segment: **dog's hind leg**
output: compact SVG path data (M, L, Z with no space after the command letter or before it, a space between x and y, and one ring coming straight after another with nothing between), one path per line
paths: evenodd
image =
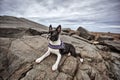
M50 51L48 50L43 56L35 60L37 61L34 62L39 63L48 56L50 55Z
M77 57L77 55L74 47L72 45L70 48L70 52L73 57Z
M83 59L80 54L77 54L74 47L71 47L70 50L71 55L74 57L75 57L79 56L80 58L80 62L83 62Z

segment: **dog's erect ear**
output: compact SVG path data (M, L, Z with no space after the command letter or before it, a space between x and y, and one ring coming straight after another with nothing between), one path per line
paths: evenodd
M52 25L50 25L49 28L49 32L52 31Z
M61 31L61 25L58 25L57 29L56 27L56 31L60 33Z

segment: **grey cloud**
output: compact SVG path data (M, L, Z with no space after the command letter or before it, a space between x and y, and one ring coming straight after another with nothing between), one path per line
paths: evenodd
M108 28L110 26L120 26L120 1L118 0L30 0L23 0L25 1L19 0L0 0L0 15L9 15L14 16L23 17L39 22L44 24L47 25L51 23L55 24L59 24L60 23L66 26L76 26L81 25L91 29L100 28L100 26L103 26ZM94 28L92 27L90 26L94 26Z

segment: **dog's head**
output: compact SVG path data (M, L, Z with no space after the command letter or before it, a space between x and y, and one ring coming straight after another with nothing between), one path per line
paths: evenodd
M59 35L61 31L61 25L57 25L59 26L54 30L52 29L52 25L50 25L49 28L49 34L48 38L52 41L57 41L59 37Z

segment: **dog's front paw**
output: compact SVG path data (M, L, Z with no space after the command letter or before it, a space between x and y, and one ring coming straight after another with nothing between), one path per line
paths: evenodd
M80 58L80 62L84 63L82 62L84 61L83 58Z
M54 64L52 67L52 71L53 71L57 70L58 66Z
M39 59L35 59L37 60L34 62L39 63L43 60L41 58L37 58Z

